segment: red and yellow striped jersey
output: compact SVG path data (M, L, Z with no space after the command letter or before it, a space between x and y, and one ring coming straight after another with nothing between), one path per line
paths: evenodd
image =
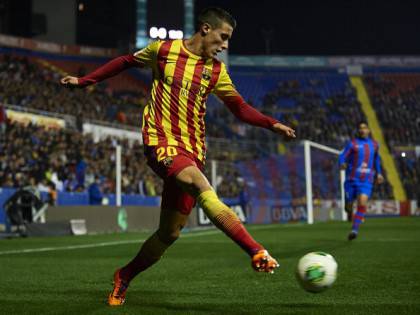
M188 51L181 40L161 41L153 42L143 49L134 54L134 59L145 67L150 67L153 71L153 81L150 99L144 110L143 117L143 140L146 145L155 146L159 145L181 147L187 151L192 153L202 162L205 158L206 147L205 142L205 127L204 118L206 110L206 101L210 93L214 93L222 99L239 96L231 80L224 64L216 59L205 59Z

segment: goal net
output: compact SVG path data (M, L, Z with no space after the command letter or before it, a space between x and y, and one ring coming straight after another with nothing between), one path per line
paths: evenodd
M346 216L344 210L344 189L345 171L339 169L338 158L340 151L330 147L307 140L303 141L304 149L305 177L306 194L307 222L311 224L318 221L337 220L345 220Z
M344 171L340 172L338 165L338 157L339 151L333 148L310 141L303 141L303 147L301 144L289 145L283 149L271 152L262 157L254 156L255 152L260 152L261 147L253 146L238 141L233 143L220 143L224 150L212 152L222 152L222 155L214 155L207 161L206 174L212 185L224 202L232 208L244 222L262 224L284 222L302 221L311 224L318 221L339 220L344 220L346 216L344 210ZM124 182L123 177L131 178L121 166L121 148L117 147L115 156L116 168L116 192L115 201L109 203L118 206L122 205L121 198ZM210 223L199 210L199 225L206 225ZM157 196L160 192L156 188L156 193L148 196ZM143 180L147 182L147 172ZM217 145L212 143L213 149Z

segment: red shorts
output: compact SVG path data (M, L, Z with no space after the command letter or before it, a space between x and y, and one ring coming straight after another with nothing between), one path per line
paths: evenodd
M193 154L179 147L169 146L145 146L145 155L149 166L158 176L162 178L164 182L161 207L163 209L173 209L187 215L190 214L195 204L195 198L182 190L176 183L175 178L178 173L188 166L197 166L202 172L204 166Z

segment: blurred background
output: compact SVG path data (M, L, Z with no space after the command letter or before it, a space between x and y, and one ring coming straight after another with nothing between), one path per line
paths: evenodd
M307 201L303 140L309 140L339 151L354 134L357 122L365 119L371 127L373 136L380 144L386 183L375 188L369 215L392 216L418 214L420 159L420 43L417 39L420 28L417 5L392 1L297 1L115 0L102 1L96 0L0 0L0 229L10 231L12 226L37 221L52 222L80 218L86 221L89 231L124 230L143 226L135 220L138 207L159 208L162 183L145 164L140 131L142 112L150 92L151 74L148 70L132 69L94 87L81 90L66 90L57 83L66 74L81 76L119 55L131 53L146 46L152 40L186 38L193 34L197 14L207 6L219 6L229 11L238 22L227 53L222 57L238 90L249 103L258 109L297 129L298 140L287 144L270 132L245 125L234 118L217 98L210 98L207 105L206 128L208 151L207 174L220 195L250 223L268 223L306 220L308 202L312 202L318 219L339 218L336 209L340 209L341 191L336 154L311 148L312 185L313 197ZM81 207L110 211L108 226L95 226L85 214L73 212ZM121 197L116 196L116 146L121 146ZM193 225L209 224L198 209ZM13 220L7 214L19 208L22 213ZM37 198L24 196L28 190Z
M40 0L0 0L0 33L55 42L60 44L93 46L126 49L142 41L148 38L152 27L163 28L167 30L181 30L186 37L193 31L194 17L204 8L210 6L219 6L225 8L237 19L238 25L230 49L231 54L256 55L278 54L285 55L365 55L369 54L382 55L403 55L420 53L420 43L416 39L419 28L416 3L407 1L403 3L396 1L363 1L359 0L349 1L260 1L182 0L126 0L122 1L112 0L103 1L97 0L64 1Z

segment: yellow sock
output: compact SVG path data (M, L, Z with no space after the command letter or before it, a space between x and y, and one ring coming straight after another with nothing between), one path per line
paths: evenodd
M264 249L261 245L257 243L247 231L235 213L217 197L216 193L212 190L209 190L202 193L198 196L197 201L213 224L221 230L242 248L251 256L255 254L259 250Z
M202 193L198 196L197 201L201 206L206 214L211 220L224 211L232 212L234 214L232 210L220 200L216 194L213 190L209 190Z

